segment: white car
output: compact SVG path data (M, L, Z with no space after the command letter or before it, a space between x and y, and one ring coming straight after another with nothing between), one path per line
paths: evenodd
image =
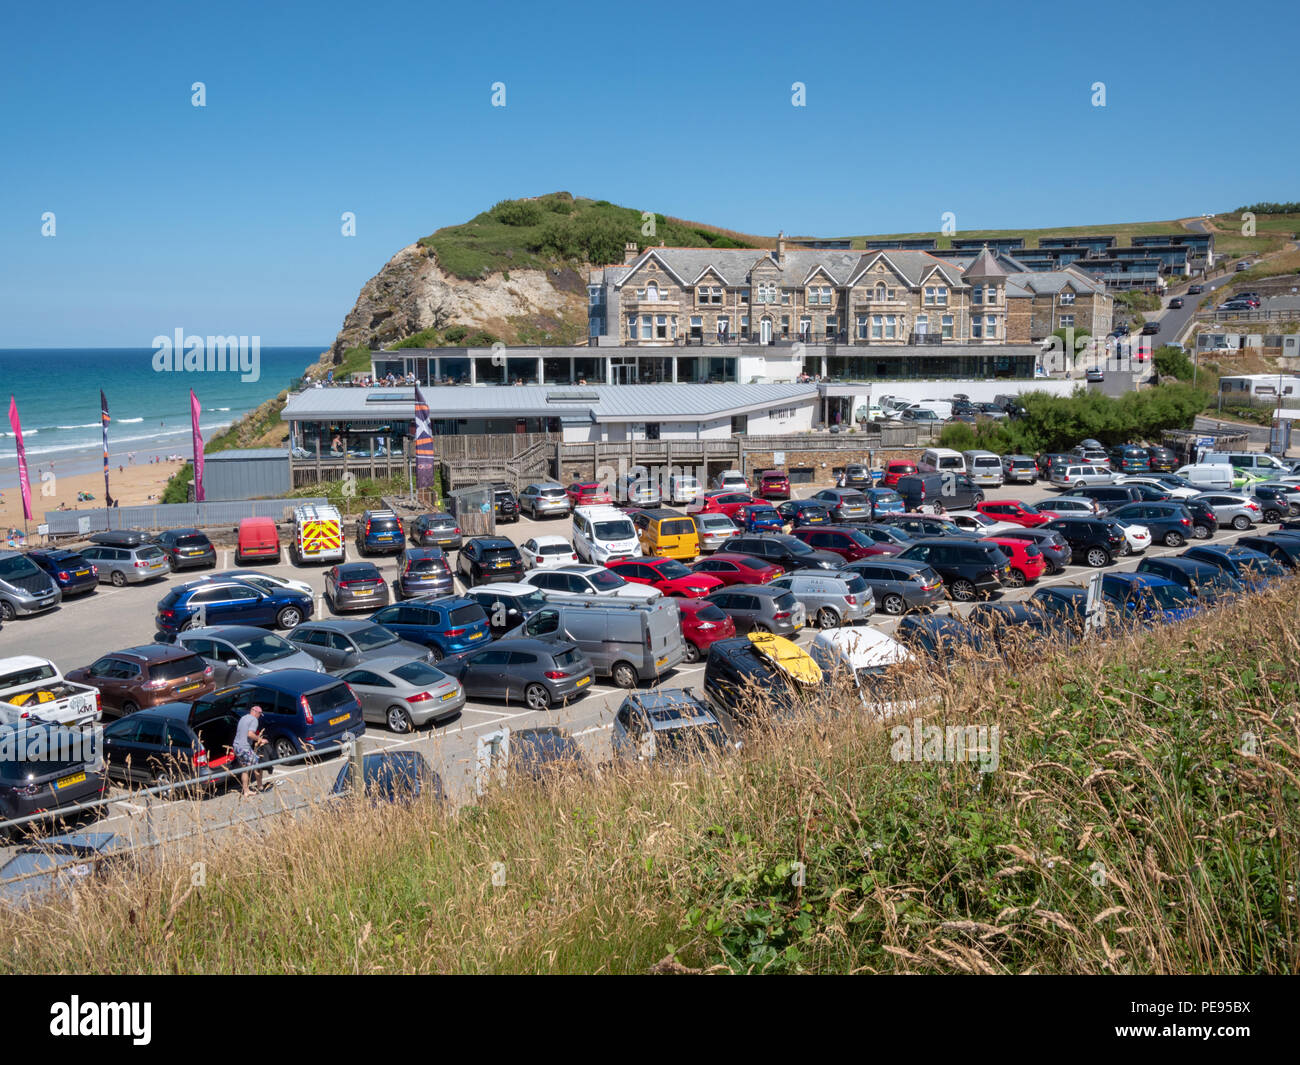
M741 471L737 470L725 470L714 479L714 488L718 490L740 491L747 493L751 491L749 483Z
M270 591L289 590L310 596L315 594L309 583L259 571L238 569L218 573L206 574L195 579L225 580L232 579L241 580Z
M526 540L519 549L527 569L540 569L553 568L578 563L579 559L571 543L563 537L555 536L538 536Z
M957 510L944 513L944 517L964 530L983 536L994 536L1007 532L1021 531L1023 526L1010 522L996 520L978 511L968 510Z
M521 581L542 590L546 595L599 595L646 602L661 598L662 594L659 590L643 585L630 582L604 566L584 565L564 565L553 569L535 569L525 574Z
M1121 553L1125 555L1144 552L1151 545L1152 537L1148 527L1137 523L1130 523L1121 519L1113 519L1123 529L1126 539L1126 549Z
M1166 493L1173 499L1187 499L1199 494L1201 490L1189 484L1185 485L1178 485L1161 480L1158 476L1140 475L1120 475L1116 477L1116 484L1131 484L1146 485Z

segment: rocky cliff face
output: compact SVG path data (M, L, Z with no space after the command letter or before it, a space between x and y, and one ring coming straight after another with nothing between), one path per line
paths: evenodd
M454 325L490 332L508 343L535 342L542 332L561 333L578 338L586 336L586 267L558 267L547 270L519 270L474 281L461 280L441 270L431 249L414 243L400 250L363 288L331 348L322 359L323 365L340 362L344 352L359 345L377 349L427 329L442 329Z

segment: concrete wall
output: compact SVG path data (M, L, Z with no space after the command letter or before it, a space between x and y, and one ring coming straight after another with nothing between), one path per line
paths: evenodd
M813 426L817 403L806 401L750 413L748 417L748 436L777 435L809 431Z

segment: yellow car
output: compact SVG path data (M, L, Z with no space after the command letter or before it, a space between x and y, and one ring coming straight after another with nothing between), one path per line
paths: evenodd
M751 632L748 637L758 651L788 678L803 687L813 687L821 684L823 676L821 668L811 656L791 640L771 633L761 632Z

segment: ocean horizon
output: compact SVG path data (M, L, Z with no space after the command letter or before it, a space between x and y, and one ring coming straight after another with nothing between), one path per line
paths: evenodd
M30 475L35 479L38 469L55 462L60 473L88 472L103 466L99 391L104 390L110 412L109 441L111 464L124 464L132 451L143 462L152 454L190 454L190 389L201 403L200 428L205 440L289 386L329 345L307 347L262 347L258 380L245 382L238 371L159 372L153 368L154 348L0 349L0 383L6 415L0 423L0 469L5 487L17 477L16 441L8 420L8 394L16 398Z

